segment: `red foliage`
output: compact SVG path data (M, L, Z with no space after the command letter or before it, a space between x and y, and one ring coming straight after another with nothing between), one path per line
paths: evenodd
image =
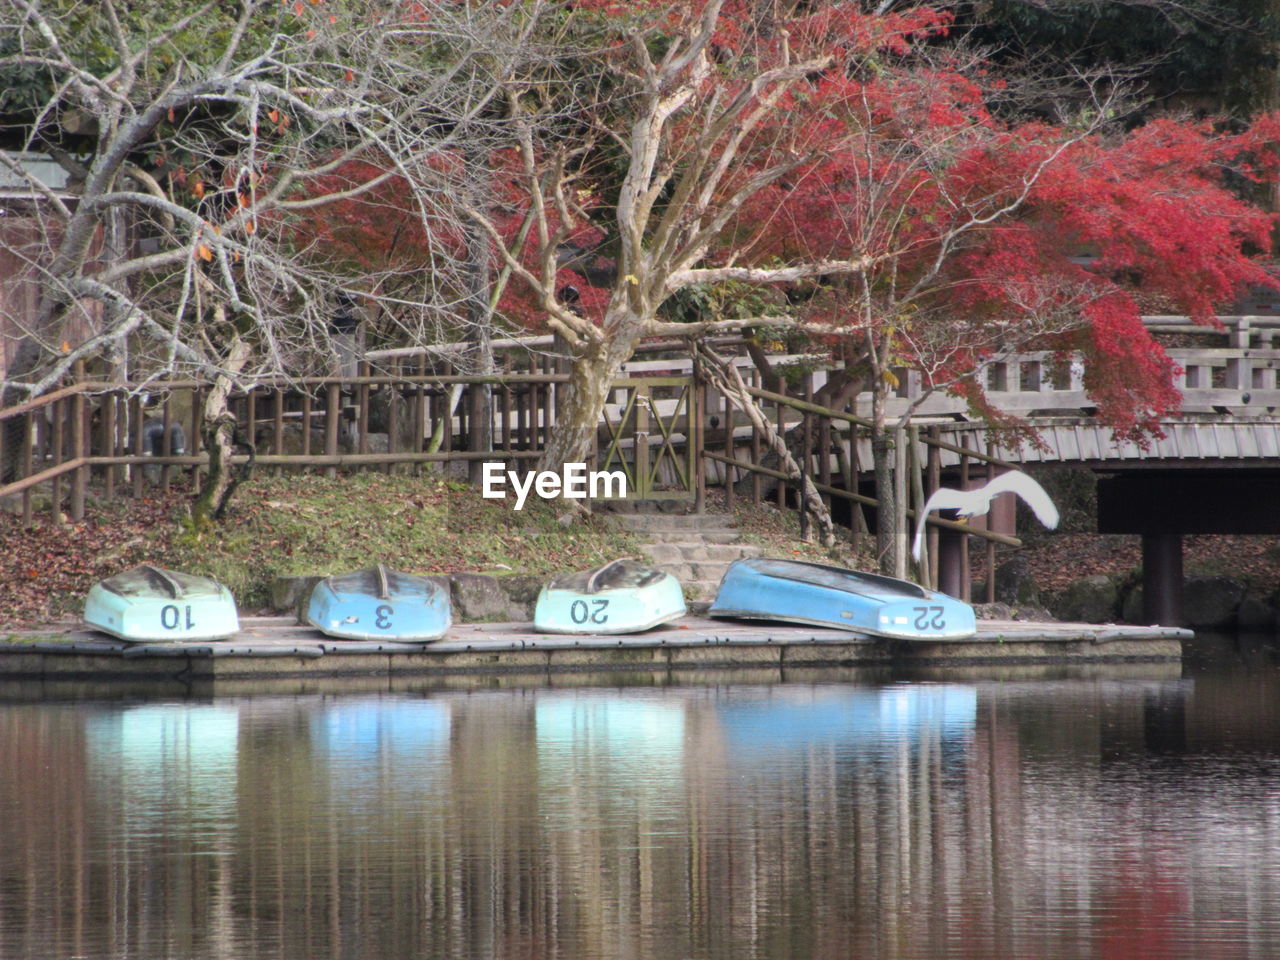
M311 179L304 190L308 196L321 197L341 194L365 188L363 192L304 210L294 231L300 243L309 246L316 257L348 264L353 269L379 275L387 271L405 273L428 269L440 255L462 257L465 243L452 217L432 217L432 211L419 208L412 188L401 175L387 175L391 165L373 159L344 162L334 173Z
M1011 122L993 115L987 102L1003 85L979 65L948 62L934 43L927 59L916 52L948 29L949 15L923 8L877 16L840 2L804 4L765 23L751 0L725 0L712 41L713 66L662 142L675 175L706 144L708 104L763 103L768 91L752 86L771 68L821 57L826 65L788 87L760 125L720 134L718 150L740 135L729 172L699 215L704 221L742 191L751 195L717 235L699 265L769 266L872 257L865 277L798 285L813 317L882 345L895 363L915 364L934 385L947 384L980 408L986 400L974 374L998 349L1080 350L1085 360L1084 384L1103 418L1121 434L1139 436L1176 408L1175 367L1141 326L1137 294L1154 294L1206 324L1244 285L1273 283L1256 258L1270 249L1271 217L1243 200L1235 187L1280 174L1280 116L1263 117L1243 132L1226 133L1213 124L1158 120L1129 132L1085 136L1048 122ZM544 220L515 251L520 264L541 280L551 244L570 253L551 279L555 295L598 324L615 291L598 283L618 226L610 222L618 180L616 159L587 157L562 186L563 215L549 192ZM464 241L448 226L426 226L394 176L365 196L308 219L307 232L328 251L361 266L390 263L401 269L429 269L434 251L458 251ZM644 29L682 41L695 33L706 4L692 0L574 0L573 14L615 37L620 70L629 36ZM495 226L509 244L521 235L531 203L524 156L513 150L491 156L493 210L503 211ZM515 281L505 290L498 309L525 327L542 327L547 311L539 285ZM334 177L359 183L382 173L374 163L348 165Z
M901 362L920 366L935 383L948 383L979 367L995 346L1083 351L1086 386L1102 418L1121 435L1139 437L1177 407L1176 368L1142 326L1136 293L1155 294L1202 323L1213 323L1214 311L1250 284L1276 285L1257 258L1269 249L1273 217L1242 200L1227 178L1262 179L1280 168L1273 148L1280 120L1266 116L1244 133L1226 134L1213 125L1158 120L1124 135L1094 135L1071 143L1070 132L1046 123L1000 123L988 112L976 78L914 66L865 78L829 74L793 95L786 106L801 119L781 115L777 124L805 124L785 138L787 146L824 141L833 145L788 177L756 194L733 223L721 258L749 249L764 262L880 257L867 276L874 308L867 336L896 338L890 349ZM829 294L811 300L812 311L838 327L867 323L861 308L841 314ZM946 317L946 336L897 337L915 317ZM972 381L955 388L981 406L981 388ZM1067 311L1078 319L1072 330L1060 320Z

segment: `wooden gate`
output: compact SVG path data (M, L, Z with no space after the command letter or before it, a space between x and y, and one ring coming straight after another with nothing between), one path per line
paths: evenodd
M615 381L605 409L597 467L600 471L622 471L627 478L627 500L695 500L697 491L697 426L699 422L698 393L692 376L631 378Z

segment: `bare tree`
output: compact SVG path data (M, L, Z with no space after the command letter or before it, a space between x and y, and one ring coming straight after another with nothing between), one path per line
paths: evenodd
M17 162L8 165L30 185L26 208L38 242L10 245L40 284L35 312L6 317L23 339L3 386L6 402L48 390L79 360L105 361L140 389L156 378L186 375L243 385L260 376L301 376L333 370L336 296L373 304L392 337L411 344L458 338L474 296L463 223L448 198L469 189L477 171L458 160L463 145L480 156L504 142L505 81L545 54L529 42L542 7L489 2L433 5L430 10L378 0L344 4L284 4L263 0L193 5L163 24L151 19L163 10L111 0L95 5L36 0L0 0L0 74L36 77L29 110L14 116L23 151L54 156L71 172L71 190L52 191ZM315 211L360 203L389 205L417 226L418 259L358 270L311 228ZM205 410L210 457L226 457L231 440L221 410ZM216 507L221 491L209 488L198 509Z
M608 103L580 106L585 122L577 138L540 140L531 125L524 130L518 173L536 235L535 256L515 249L493 217L472 206L471 215L485 225L509 268L532 289L549 325L572 345L573 368L556 434L541 459L543 468L586 458L609 385L643 337L685 335L760 322L760 318L721 316L692 324L667 320L663 309L684 291L729 285L823 291L840 299L836 328L857 339L870 359L880 434L889 437L882 410L889 376L904 337L916 339L918 352L936 367L928 389L945 389L957 380L936 374L947 366L948 353L973 345L952 323L897 324L895 337L882 336L898 309L915 309L952 278L945 269L970 238L1020 209L1039 175L1072 143L1092 133L1098 121L1062 127L1046 135L1035 158L1008 176L939 199L948 165L996 133L963 117L928 128L930 99L955 110L955 91L929 92L940 73L903 60L911 30L927 32L941 21L910 17L868 17L860 21L872 39L850 39L823 16L856 17L856 5L833 4L786 17L772 7L756 24L722 23L723 0L674 8L685 19L643 30L633 21L619 25L633 32L624 47L604 47L617 84ZM585 223L601 226L617 278L598 317L586 315L559 296L564 247ZM881 101L862 78L874 72L901 76L894 105ZM918 229L924 192L946 211L937 228ZM827 331L831 327L783 307L769 322L789 321ZM603 173L619 158L623 172L612 187ZM1020 343L1045 328L1023 322ZM948 76L960 76L968 64L948 63Z

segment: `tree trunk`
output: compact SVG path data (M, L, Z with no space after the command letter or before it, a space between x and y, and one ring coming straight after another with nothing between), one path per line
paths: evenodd
M593 453L598 425L611 385L618 376L622 365L632 352L632 345L597 342L587 345L585 351L575 358L570 368L570 380L561 386L555 429L537 464L537 469L560 472L565 463L585 463Z
M27 417L11 417L0 422L0 485L19 479L23 461ZM14 383L36 370L43 353L34 337L25 337L20 342L13 361L5 376ZM22 391L14 386L6 385L0 393L0 408L18 405L28 399Z
M876 555L881 573L892 576L897 564L895 554L896 541L894 525L896 510L893 469L895 455L893 435L882 427L877 427L872 438L873 467L878 505L876 509Z
M818 526L822 545L830 549L835 543L834 525L830 513L809 476L799 465L789 450L785 439L758 407L734 366L703 345L700 352L709 361L705 368L709 379L719 388L726 398L744 412L763 435L779 462L781 469L800 485L800 495L803 499L805 509L812 515Z
M233 343L223 368L225 372L217 376L204 404L202 434L204 445L208 455L208 467L205 481L191 506L192 521L197 531L208 529L219 518L236 486L244 477L233 477L230 460L234 449L236 422L228 408L228 396L233 385L231 377L242 370L248 362L251 352L248 344L238 338Z
M466 238L468 286L467 316L469 327L467 339L475 344L473 373L480 376L492 376L495 370L492 342L492 307L490 278L493 256L489 237L480 224L469 221ZM491 451L493 447L493 420L492 385L487 383L471 383L468 388L468 447L472 452ZM483 169L487 158L483 151L468 149L467 160L477 169ZM482 481L484 463L474 459L469 466L471 483L478 485ZM483 202L477 199L475 203L479 207Z

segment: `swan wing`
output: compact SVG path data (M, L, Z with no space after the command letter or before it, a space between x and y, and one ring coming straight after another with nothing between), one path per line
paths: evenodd
M927 516L933 510L957 509L969 514L974 504L973 492L969 492L940 487L931 494L917 519L916 530L912 548L913 558L919 563L921 556L921 552Z
M1047 528L1055 529L1060 519L1058 510L1043 487L1029 475L1020 471L1010 471L996 477L982 489L992 497L1004 492L1013 492L1023 499L1039 521Z

